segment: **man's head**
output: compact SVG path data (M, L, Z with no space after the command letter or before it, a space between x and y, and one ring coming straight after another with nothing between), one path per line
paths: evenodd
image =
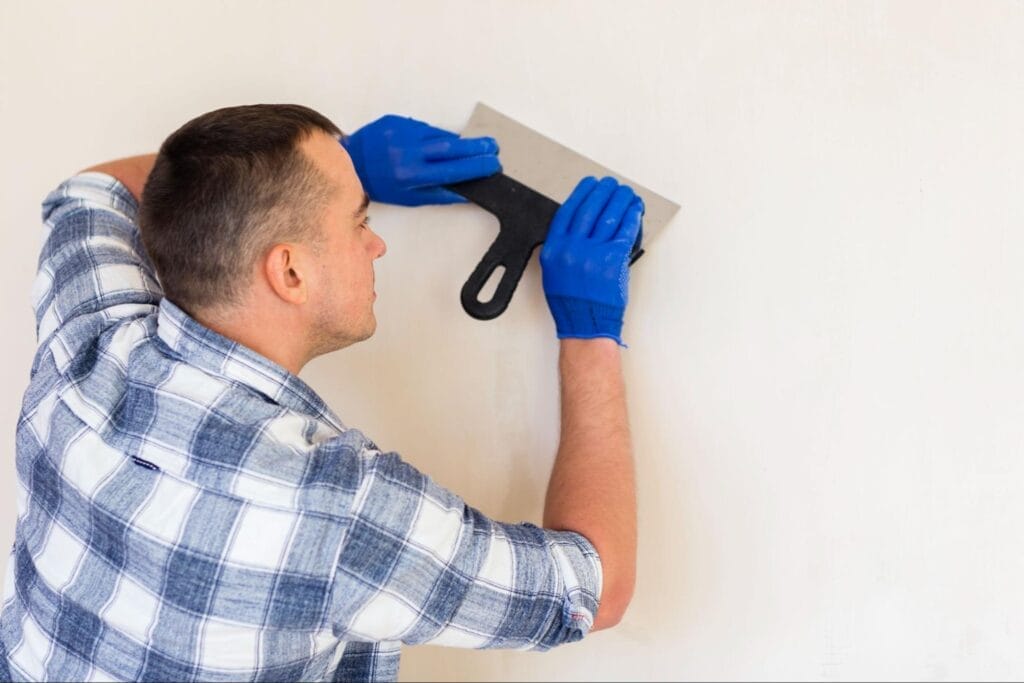
M346 151L339 143L340 129L316 111L297 105L251 105L215 110L186 123L164 141L143 191L139 220L141 235L168 298L199 321L220 323L214 327L255 348L286 343L295 346L286 365L301 365L310 358L370 337L377 325L373 313L373 260L385 254L384 242L366 227L366 196ZM285 334L286 340L236 338L263 332Z

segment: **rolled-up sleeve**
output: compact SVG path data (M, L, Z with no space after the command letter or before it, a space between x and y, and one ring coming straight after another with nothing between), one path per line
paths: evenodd
M390 453L366 459L360 487L354 499L351 524L339 553L331 603L334 631L341 639L360 641L400 641L407 644L428 644L472 648L501 648L543 651L561 644L579 640L591 630L598 606L602 579L600 559L593 545L578 532L545 530L529 523L509 524L493 521L395 455Z

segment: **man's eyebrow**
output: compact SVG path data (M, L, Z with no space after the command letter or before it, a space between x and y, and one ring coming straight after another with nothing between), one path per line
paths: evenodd
M359 207L353 214L353 218L356 218L366 211L370 203L370 199L367 193L364 192L362 201Z

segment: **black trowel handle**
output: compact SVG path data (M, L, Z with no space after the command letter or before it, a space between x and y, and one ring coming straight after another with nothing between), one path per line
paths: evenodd
M493 214L499 220L499 234L463 287L461 295L462 304L468 315L481 320L488 320L499 316L507 307L535 248L542 243L559 204L508 176L501 173L489 177L448 186L452 190ZM489 302L481 302L477 297L498 265L506 269L494 295Z
M499 237L494 241L461 290L461 300L463 307L472 317L482 320L493 319L505 311L520 279L528 264L535 245L526 249L502 239L503 233L499 233ZM494 294L488 302L480 301L480 294L496 269L501 266L505 268Z

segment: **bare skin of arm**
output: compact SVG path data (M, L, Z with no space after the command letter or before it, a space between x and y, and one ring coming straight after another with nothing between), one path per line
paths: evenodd
M543 520L544 528L575 531L586 537L595 547L602 560L603 584L599 608L592 631L607 628L618 624L632 597L635 583L637 535L635 477L619 346L613 339L565 339L560 342L561 440L548 487Z
M156 154L145 154L111 161L96 165L83 170L82 172L90 171L106 173L116 178L125 185L137 200L141 200L142 191L149 174L155 162Z

